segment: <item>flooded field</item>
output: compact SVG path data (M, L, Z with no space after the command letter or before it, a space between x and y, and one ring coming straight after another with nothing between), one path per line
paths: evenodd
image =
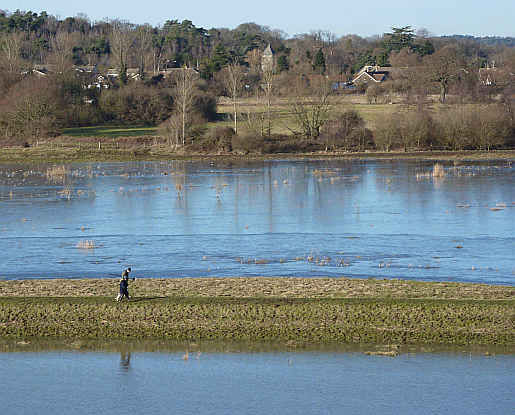
M130 265L136 278L232 277L236 276L377 278L515 285L515 234L515 169L508 161L442 163L443 173L437 171L433 161L339 160L253 161L249 162L193 162L0 165L0 247L2 266L0 277L7 280L59 278L115 278ZM426 413L510 413L515 404L512 378L515 361L513 349L468 347L439 349L406 345L296 345L247 342L115 342L100 344L83 340L42 341L6 340L0 341L0 376L4 383L0 403L4 414L105 413L257 414Z
M435 161L372 160L277 160L273 161L205 162L87 163L59 165L0 165L0 249L3 265L0 277L7 279L36 278L108 278L119 275L130 265L136 278L160 278L253 276L391 278L515 285L515 249L515 167L507 161L441 162L443 173L434 174Z
M293 348L278 344L247 342L185 342L84 344L12 343L0 345L0 375L3 381L1 400L3 414L37 413L41 415L60 413L88 414L95 413L125 414L129 413L176 414L300 414L304 413L333 414L352 413L356 414L471 413L511 413L515 402L515 391L512 380L515 363L515 355L492 349L436 349L404 348L395 358L369 354L369 350L380 350L380 346L355 347L331 345L315 348Z

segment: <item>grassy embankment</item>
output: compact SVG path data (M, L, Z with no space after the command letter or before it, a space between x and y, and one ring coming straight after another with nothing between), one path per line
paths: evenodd
M117 280L42 280L0 281L0 338L37 337L61 337L91 339L242 339L288 341L293 343L316 342L379 342L393 344L428 343L515 346L515 287L391 280L254 278L208 278L200 279L138 280L131 285L132 302L116 303Z

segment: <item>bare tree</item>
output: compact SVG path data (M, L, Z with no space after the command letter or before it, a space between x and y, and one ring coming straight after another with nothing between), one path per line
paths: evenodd
M136 37L135 41L136 45L138 62L139 66L139 72L142 78L144 77L145 69L148 62L152 60L153 55L152 40L152 27L148 25L142 25L137 28L136 33Z
M223 78L226 90L233 103L233 110L234 130L237 134L237 100L241 95L244 88L244 72L243 67L235 63L232 63L224 68L224 74Z
M21 64L21 52L22 46L26 38L26 34L22 32L17 31L17 32L8 33L4 32L4 33L0 35L0 49L4 54L9 65L9 71L19 71Z
M110 22L111 26L111 31L109 39L110 47L112 55L113 63L121 70L126 67L128 59L128 52L134 41L134 26L129 22L121 20L114 20Z
M272 70L268 70L263 73L262 78L262 85L264 90L264 94L266 102L266 118L267 122L266 135L270 140L271 130L271 108L273 100L279 88L278 84L276 80L276 75Z
M53 53L51 54L52 61L56 66L56 72L61 72L72 67L73 48L81 43L81 36L78 32L70 33L64 31L56 32L56 35L51 37L49 42Z
M294 121L300 129L303 139L316 139L320 134L320 129L326 122L331 114L333 107L333 93L331 83L324 77L312 79L310 84L306 86L305 91L298 91L298 94L290 99L290 109ZM295 132L294 128L288 127L293 132Z
M246 53L245 62L247 62L249 66L250 69L257 69L261 68L261 64L262 52L257 48L254 49Z
M195 91L198 77L195 71L184 66L181 69L179 74L176 79L175 86L173 94L175 110L180 116L182 134L180 138L182 145L185 145L187 134L187 128L190 116L195 104Z
M429 82L433 83L439 87L440 97L441 102L444 103L451 87L459 82L460 78L465 67L461 57L457 53L455 48L451 46L452 47L446 47L435 53L426 57L425 59L427 66L428 73L427 74Z

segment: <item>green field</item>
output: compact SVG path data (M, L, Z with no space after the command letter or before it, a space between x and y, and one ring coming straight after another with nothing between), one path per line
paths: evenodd
M126 126L128 127L120 126L95 126L91 127L69 128L63 130L63 134L74 138L87 137L108 137L112 138L129 137L152 136L158 136L157 127L153 126Z

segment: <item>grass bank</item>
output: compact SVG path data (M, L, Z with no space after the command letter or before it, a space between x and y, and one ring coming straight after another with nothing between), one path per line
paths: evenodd
M134 302L116 303L117 282L113 280L44 280L0 281L0 338L34 337L65 337L88 339L210 339L275 340L295 342L375 342L404 344L423 343L490 345L515 346L515 287L468 284L386 280L256 278L204 278L206 279L138 280L130 286Z
M161 138L150 136L114 138L106 136L81 137L62 136L33 143L28 147L20 146L5 146L0 149L0 163L42 163L91 162L115 162L181 160L188 161L211 160L248 160L337 158L338 159L400 159L443 160L515 160L515 150L471 151L432 151L424 150L407 152L401 151L391 151L387 152L375 151L355 152L333 151L324 151L297 153L287 153L265 154L256 153L242 154L218 152L214 154L208 153L184 153L171 149Z

